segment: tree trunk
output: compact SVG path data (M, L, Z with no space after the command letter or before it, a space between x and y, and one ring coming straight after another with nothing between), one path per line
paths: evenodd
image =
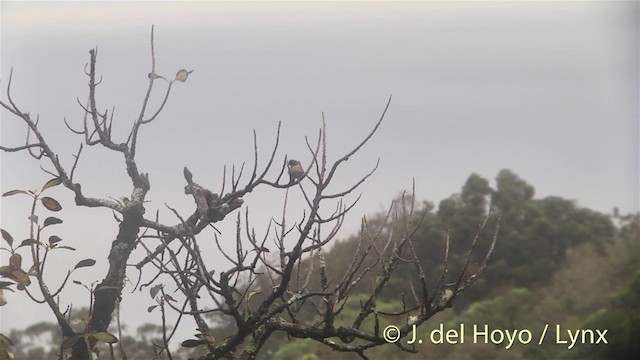
M93 305L88 327L84 333L106 332L112 320L112 316L117 303L120 299L126 273L126 265L131 253L136 246L138 235L143 219L144 207L140 204L131 203L123 212L123 217L118 234L115 241L113 241L109 256L109 270L103 281L95 288ZM87 350L95 345L95 341L90 341L89 347L82 339L73 346L71 360L86 360L91 358Z

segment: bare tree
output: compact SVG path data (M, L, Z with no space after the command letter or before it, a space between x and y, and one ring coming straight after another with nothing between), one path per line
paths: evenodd
M281 163L277 159L280 124L269 159L262 165L258 157L257 136L254 131L254 156L252 170L246 176L244 165L222 173L222 190L215 192L196 182L191 171L184 167L185 194L193 196L196 210L186 217L167 205L175 220L173 225L160 221L159 213L152 217L146 213L145 201L151 186L149 175L141 171L135 155L140 132L160 115L176 81L185 82L191 72L182 69L172 81L156 74L153 29L151 35L151 68L148 88L139 113L125 142L118 142L112 135L113 112L99 110L95 90L100 84L96 69L98 50L91 50L86 72L89 79L89 93L82 127L77 130L64 121L69 130L83 138L71 167L66 167L38 127L38 121L18 106L11 96L12 72L8 79L6 98L0 104L28 127L25 145L0 148L5 152L28 151L35 159L51 165L53 170L42 169L54 177L38 192L10 191L3 196L25 193L33 198L31 239L14 248L12 236L4 229L2 235L10 246L10 265L1 268L0 275L12 281L1 283L4 290L14 286L27 292L34 301L47 303L53 312L64 337L59 358L88 359L98 342L116 343L118 337L108 332L121 299L131 253L139 244L147 248L147 257L137 260L136 270L153 269L154 274L149 282L134 284L136 289L150 288L151 295L161 312L164 344L157 344L157 353L172 359L169 343L184 316L192 316L198 327L196 338L184 341L182 346L206 348L206 359L231 358L254 359L268 338L277 331L294 337L312 339L338 351L358 353L364 359L366 349L392 342L403 351L416 352L415 348L396 341L438 312L450 306L458 294L474 282L486 267L496 240L494 236L482 263L470 268L469 263L488 218L480 226L466 256L466 262L453 283L444 283L448 270L449 242L447 237L444 268L435 285L430 288L414 246L415 234L429 207L417 214L414 190L389 209L384 226L371 226L364 218L356 251L344 273L332 275L323 251L335 238L346 216L358 200L347 204L346 198L373 174L377 167L354 183L332 193L327 190L338 172L354 154L361 150L377 131L390 105L391 97L369 134L350 151L333 162L328 159L325 119L315 141L306 140L310 160L303 172L293 173L292 167L301 164L285 157ZM35 206L39 200L48 210L57 211L62 207L55 199L41 195L46 189L61 184L73 193L77 206L110 208L119 223L118 233L107 256L109 267L100 284L87 288L91 294L90 317L82 329L74 329L69 322L69 309L62 310L56 300L69 278L68 274L57 291L50 291L43 278L48 253L58 248L59 238L53 237L46 243L41 240L41 230L62 220L50 216L41 224L35 215ZM235 253L224 252L217 232L214 241L220 253L231 265L227 270L216 273L211 262L203 258L200 250L204 245L196 238L205 228L222 221L243 205L243 198L259 187L280 189L285 199L281 219L271 221L267 230L259 236L251 227L248 210L236 215ZM73 177L80 163L85 146L100 146L122 155L131 184L131 198L117 199L91 197ZM390 313L376 309L376 301L402 263L413 266L418 277L409 282L410 299L402 298L402 308ZM374 279L368 299L362 302L356 319L348 325L337 320L355 287L361 285L365 279ZM229 320L237 330L226 339L215 339L205 315L211 312ZM287 203L290 191L300 191L307 205L300 220L289 223ZM155 84L161 80L168 84L163 100L157 109L150 110L148 104ZM23 270L19 248L29 249L33 266L27 271ZM27 274L34 275L41 294L38 298L28 286L30 282ZM400 326L381 328L381 317L394 320ZM71 270L93 265L94 259L84 259ZM153 250L140 239L156 239L159 245ZM313 319L302 316L302 309L313 309L316 315ZM171 331L167 317L175 313L175 325Z

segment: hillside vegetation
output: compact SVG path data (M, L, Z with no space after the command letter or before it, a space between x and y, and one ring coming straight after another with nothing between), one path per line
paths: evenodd
M399 351L395 345L389 344L366 353L372 359L640 359L640 267L639 214L610 215L579 207L574 201L555 196L536 199L534 187L509 170L501 170L496 178L496 189L491 188L488 181L475 173L468 177L460 192L440 202L436 210L428 213L417 234L415 245L430 284L435 284L443 266L446 236L450 236L449 282L453 282L479 225L489 212L500 216L500 230L497 244L488 269L477 282L457 298L452 308L435 316L416 330L424 342L414 344L419 353L414 355ZM282 360L357 359L357 356L335 352L311 340L299 340L276 335L264 347L260 358ZM418 279L413 265L406 263L376 303L377 311L397 311L413 301L412 284ZM44 358L46 345L34 348L33 342L56 327L39 324L25 330L12 332L10 337L16 340L16 358L29 358L27 350ZM356 249L359 234L335 243L325 256L337 276L349 265ZM158 336L158 326L149 325L138 330L138 335L123 338L124 345L137 350L136 358L143 359L150 340ZM359 303L377 280L372 278L361 283L362 298L357 293L345 303L339 322L353 321L359 309ZM501 334L512 334L515 340L492 341L486 337L474 338L474 326L481 330L499 330ZM456 329L458 337L450 339L456 344L434 344L429 335L441 329L445 332ZM366 218L370 230L383 223L386 214L377 214ZM222 323L216 331L218 340L234 330ZM572 347L568 331L591 330L593 334L583 331ZM392 224L380 230L392 237L402 224ZM312 304L306 304L307 322L314 322L316 315ZM488 246L492 232L484 232L478 247ZM391 324L381 316L380 328ZM538 342L546 327L546 335L542 344ZM474 258L471 265L477 266L482 259ZM414 206L426 208L431 205L425 202ZM187 348L179 355L187 358ZM484 255L485 247L476 254ZM304 273L307 262L299 271ZM604 339L599 337L605 329Z

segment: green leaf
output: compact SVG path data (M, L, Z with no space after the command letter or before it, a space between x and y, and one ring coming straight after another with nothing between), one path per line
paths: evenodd
M45 219L43 226L43 228L47 226L52 225L59 224L63 222L61 219L54 217L49 217Z
M157 306L158 308L158 305L155 305L148 307L147 310L150 314Z
M102 341L110 344L117 343L118 341L117 337L109 333L105 332L98 332L90 335L90 336L99 341Z
M82 339L82 336L78 335L70 338L65 339L62 343L61 346L62 349L69 349L75 345L78 341Z
M13 275L18 283L18 287L16 287L20 290L21 290L25 289L23 288L31 284L31 281L28 274L24 271L21 269L14 271Z
M0 333L0 360L9 360L14 358L14 356L12 352L11 351L10 346L14 345L11 340L4 335Z
M159 285L153 286L150 290L150 295L153 300L161 289L162 288L162 284L157 284Z
M22 241L18 248L25 246L29 246L34 244L38 244L38 241L30 238L31 239L26 239Z
M54 235L49 237L49 245L52 245L62 241L63 240L59 237Z
M198 340L190 339L182 342L182 347L192 348L206 344L207 343L203 340Z
M202 333L194 335L197 337L197 338L205 341L210 344L214 345L215 343L215 338L212 336L207 334L203 334Z
M62 180L59 178L56 178L49 180L47 183L46 182L42 188L41 192L49 188L54 187L62 183Z
M82 260L75 265L74 270L79 268L86 267L90 267L96 264L96 260L88 258L89 259L86 259Z
M18 290L22 290L27 286L31 284L31 281L28 274L21 269L12 269L11 273L6 274L2 274L9 278L17 282L18 286L17 285Z
M41 200L42 203L48 210L56 212L61 210L63 208L62 207L58 201L50 197L43 197Z
M28 194L26 195L30 194L25 191L21 190L12 190L7 192L6 191L3 195L2 193L2 197L6 197L11 196L17 194Z
M6 231L4 229L0 229L0 231L4 240L8 243L10 247L12 247L13 239L11 235Z
M9 265L13 268L18 269L22 268L21 267L22 258L20 254L14 253L9 259Z

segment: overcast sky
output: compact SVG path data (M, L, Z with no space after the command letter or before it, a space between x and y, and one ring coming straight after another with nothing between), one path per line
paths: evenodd
M1 84L4 101L9 73L13 67L13 99L25 111L40 115L40 128L67 167L82 138L64 128L63 118L78 126L83 114L76 101L87 101L87 77L82 73L92 47L99 47L97 71L104 78L97 91L100 109L115 109L114 134L123 142L138 112L147 87L150 64L149 40L151 24L155 24L157 72L170 78L181 68L194 69L187 82L176 84L163 114L141 132L138 159L140 170L151 174L150 209L163 208L165 202L188 214L195 208L191 199L183 194L182 168L188 165L198 183L218 190L223 166L253 161L252 129L257 131L262 161L269 155L279 120L282 124L279 162L286 156L309 162L304 135L315 136L325 113L330 161L339 158L366 135L380 115L390 94L394 97L384 124L363 150L349 161L337 181L346 187L382 160L376 174L359 189L363 196L346 225L344 236L356 230L360 216L380 211L415 178L418 198L436 203L458 191L473 171L492 181L500 169L509 168L536 188L536 197L555 195L575 200L578 205L609 213L617 205L624 213L638 210L638 23L638 2L243 3L196 2L20 3L1 2ZM87 283L101 279L106 269L106 254L117 229L109 210L76 209L70 193L59 187L51 192L65 207L57 234L79 251L51 260L63 270L88 256L99 261L93 269L73 276ZM76 176L89 196L129 196L130 188L120 156L95 147L85 152ZM34 160L22 153L1 153L1 192L17 188L38 188L49 178ZM54 318L44 305L31 305L24 294L9 292L0 317L1 330ZM28 198L16 196L2 199L0 224L20 240L28 237ZM259 190L244 198L258 229L280 213L282 194ZM24 143L25 125L2 110L0 140L5 147ZM126 288L124 321L137 326L151 301L147 295L134 297ZM156 83L155 104L162 94L163 83ZM78 295L77 289L70 289L62 303ZM165 211L166 223L177 222Z

